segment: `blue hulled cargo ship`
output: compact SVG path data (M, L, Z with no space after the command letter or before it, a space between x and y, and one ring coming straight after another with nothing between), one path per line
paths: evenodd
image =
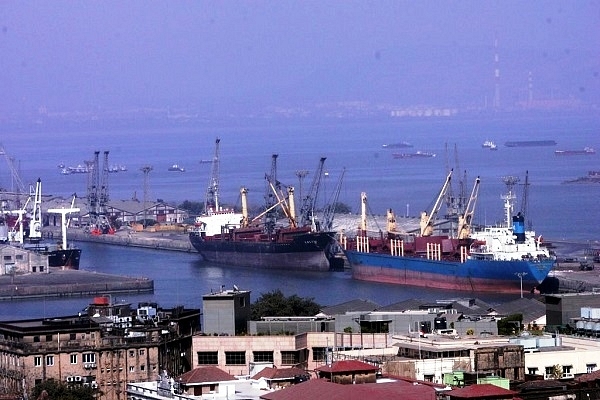
M431 231L431 219L424 213L421 220L421 232L418 236L394 233L388 224L387 237L371 238L366 235L365 225L354 240L342 240L345 254L352 269L353 279L377 282L476 292L519 293L524 291L532 291L545 279L556 262L535 232L525 230L524 217L521 213L513 216L513 194L511 190L503 197L507 221L500 226L491 226L472 232L470 226L479 184L479 178L474 188L467 209L458 219L458 231L456 237L433 235ZM388 221L395 221L393 215L388 210Z

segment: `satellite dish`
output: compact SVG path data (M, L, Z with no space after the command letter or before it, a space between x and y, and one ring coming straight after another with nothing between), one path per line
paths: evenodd
M238 289L237 285L233 285L234 292L235 291L239 291L239 287Z

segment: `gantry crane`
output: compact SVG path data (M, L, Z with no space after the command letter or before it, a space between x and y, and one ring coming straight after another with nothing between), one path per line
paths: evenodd
M458 235L457 235L459 239L466 239L470 236L472 223L472 219L474 214L477 200L480 182L480 178L477 177L474 184L470 197L463 213L458 219Z
M215 151L212 163L211 175L210 175L205 198L204 209L204 214L208 215L213 212L218 212L220 207L219 202L219 177L220 151L219 147L220 143L220 139L218 137L215 142Z
M108 160L108 151L104 151L104 159L102 168L101 170L99 164L99 151L95 151L93 161L88 163L89 170L88 175L88 206L90 221L90 228L89 232L94 235L107 234L113 234L115 231L110 222L107 211L107 205L109 200L108 189L108 173L109 169ZM102 170L102 176L99 175Z
M314 215L321 179L323 174L324 164L326 157L321 157L317 169L315 172L308 194L304 197L301 209L300 210L300 226L312 226L314 230L318 230Z

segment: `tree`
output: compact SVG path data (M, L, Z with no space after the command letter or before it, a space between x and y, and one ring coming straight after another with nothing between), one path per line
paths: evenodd
M251 320L259 320L263 317L270 316L313 316L319 313L321 306L314 301L314 298L302 298L296 295L285 297L279 289L274 291L262 294L261 297L254 302L251 307Z
M96 395L99 393L97 389L93 389L90 387L79 384L73 385L68 385L62 382L50 379L36 385L32 390L31 398L37 400L37 399L60 400L94 400Z
M189 214L194 215L199 215L203 212L204 208L204 203L202 202L194 202L186 200L182 203L178 207L184 210L188 211Z

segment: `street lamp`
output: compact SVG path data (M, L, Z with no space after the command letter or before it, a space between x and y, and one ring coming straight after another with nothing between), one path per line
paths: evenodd
M527 273L525 272L519 272L514 274L519 277L520 281L520 297L523 298L523 277L527 275Z

